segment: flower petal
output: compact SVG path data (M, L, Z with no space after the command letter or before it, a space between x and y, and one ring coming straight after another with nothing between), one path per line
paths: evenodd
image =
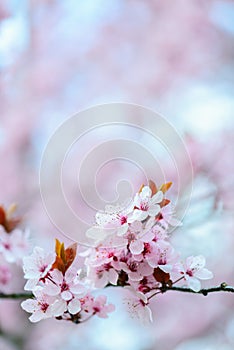
M186 277L187 283L188 285L193 291L198 292L201 288L201 284L199 280L194 277L188 277L190 276Z
M71 300L68 305L68 311L72 314L77 314L81 309L81 305L79 299L75 298Z
M140 240L136 240L131 242L129 247L132 254L136 254L136 255L141 253L144 249L144 243Z
M213 273L207 269L206 268L202 268L204 269L199 270L194 274L195 276L196 277L203 280L209 279L213 278Z
M159 213L161 208L160 207L159 205L155 204L156 205L151 205L151 206L148 211L148 215L151 216L155 216Z
M163 193L162 191L158 191L151 199L151 203L153 204L160 203L163 199Z

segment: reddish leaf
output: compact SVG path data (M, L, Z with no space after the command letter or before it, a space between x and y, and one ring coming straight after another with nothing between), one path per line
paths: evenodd
M168 199L163 199L161 203L160 202L160 206L161 208L169 204L170 202L170 200Z
M170 280L170 274L163 271L158 267L154 269L154 271L153 275L156 281L161 283L163 284L167 284Z
M151 180L149 180L149 186L152 192L152 196L157 193L158 189L157 191L157 187L155 183Z
M12 215L16 209L16 205L14 204L12 204L7 211L3 208L5 207L0 206L0 225L2 225L5 229L6 232L9 233L17 227L21 220L20 218L12 218Z
M64 274L65 274L65 266L63 261L60 257L56 256L56 259L52 266L52 269L56 269L60 271Z
M66 249L64 247L64 243L62 243L57 239L56 238L55 249L56 255L56 260L52 267L55 269L59 269L57 270L61 271L64 275L73 262L76 256L77 244L75 243L70 246Z
M65 264L66 270L68 269L73 262L76 256L77 246L77 244L75 243L71 245L65 250L65 258L66 262Z
M5 224L6 216L4 208L1 206L0 207L0 225L4 226Z

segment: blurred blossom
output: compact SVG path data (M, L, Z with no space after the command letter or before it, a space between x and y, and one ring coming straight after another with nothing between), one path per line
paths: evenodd
M184 256L201 254L206 257L207 265L214 273L214 284L225 281L234 286L233 233L233 154L234 126L233 122L234 22L234 3L230 0L184 1L150 0L146 2L129 0L95 1L21 0L0 0L0 7L0 204L8 205L17 201L26 226L30 228L33 244L47 249L59 234L48 218L41 202L38 177L40 162L44 148L57 127L67 118L81 110L96 104L120 101L144 105L165 115L183 137L189 150L194 172L194 190L189 210L182 226L177 228L172 237L173 244ZM233 319L230 313L234 305L232 296L214 295L204 298L200 296L161 295L151 304L156 320L153 325L142 329L136 322L131 320L122 306L122 292L110 289L108 296L118 309L108 320L94 320L78 326L47 319L34 327L30 326L18 303L1 301L0 322L0 348L4 350L22 350L63 349L72 350L78 348L116 350L122 348L127 350L172 349L180 350L207 349L233 349ZM77 182L78 166L90 150L103 142L120 138L142 142L159 159L167 173L168 181L176 179L176 166L172 167L168 156L151 136L140 130L122 127L117 130L109 126L84 137L66 160L65 188L73 208L88 216L90 211L78 198ZM107 164L96 176L96 183L100 194L108 200L117 194L115 186L123 178L138 186L142 181L142 172L132 163L128 168L122 160ZM21 291L24 283L21 269L2 259L0 269L0 289L7 292ZM184 201L188 193L188 185L185 181L180 202ZM137 120L137 115L126 116L126 123ZM134 179L130 179L127 171L131 168ZM172 187L171 196L176 198L176 194ZM51 180L51 197L54 188ZM87 175L86 188L90 186ZM115 149L110 147L109 154ZM180 165L184 164L181 156Z

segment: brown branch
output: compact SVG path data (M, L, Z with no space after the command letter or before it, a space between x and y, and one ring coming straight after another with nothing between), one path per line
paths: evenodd
M202 289L197 292L194 291L190 288L186 287L168 286L167 285L157 288L158 292L152 295L150 298L159 293L164 293L168 291L175 291L187 293L197 294L201 294L205 296L206 296L210 293L217 292L227 292L234 293L234 287L230 286L229 286L224 282L217 286L218 287L204 288Z
M156 288L157 292L149 297L150 298L157 294L162 293L162 294L169 291L176 291L185 293L200 294L206 296L211 293L216 292L225 292L234 293L234 287L230 286L229 286L224 282L219 285L219 286L208 288L204 288L200 290L197 292L193 291L191 288L185 287L170 286L166 285ZM12 293L10 294L0 293L0 299L15 299L13 300L21 299L32 298L35 296L31 293ZM105 287L113 286L111 287L117 287L115 286L110 284Z

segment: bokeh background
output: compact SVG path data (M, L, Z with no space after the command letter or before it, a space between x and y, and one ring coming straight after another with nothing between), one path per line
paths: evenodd
M190 207L181 229L174 232L172 241L183 256L202 253L206 256L208 267L216 274L212 284L223 282L234 285L233 191L234 105L234 1L198 0L147 0L85 0L0 0L0 202L7 206L13 202L18 203L20 213L24 218L24 225L31 228L32 245L37 244L52 249L55 236L62 237L46 215L40 196L38 176L42 153L51 135L65 119L81 110L97 104L118 101L143 105L161 113L171 122L187 144L194 170L194 189ZM59 349L115 350L119 349L134 350L192 350L200 348L206 350L221 349L230 350L234 348L234 300L232 295L212 295L208 297L172 294L161 295L153 304L155 322L151 326L145 327L130 319L122 304L122 292L116 289L106 291L110 300L116 303L117 311L107 320L94 319L87 323L79 326L53 320L44 321L35 325L30 324L18 301L1 301L0 318L0 348L4 350ZM108 179L124 170L122 165L118 163L110 167L99 187L110 190ZM12 266L14 277L9 291L19 291L23 289L22 270ZM106 133L99 133L89 142L93 147L106 139ZM149 146L157 155L157 148L153 143ZM127 130L126 137L137 137ZM174 173L168 167L168 173L173 179ZM73 184L69 190L76 196ZM144 141L145 135L136 136ZM184 184L184 196L186 196L186 184Z

